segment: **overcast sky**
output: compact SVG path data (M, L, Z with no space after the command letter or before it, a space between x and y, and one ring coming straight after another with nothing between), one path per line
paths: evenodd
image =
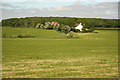
M108 0L77 0L60 0L62 1L54 0L5 0L0 3L2 3L2 7L1 5L0 7L2 14L2 18L0 18L2 21L2 19L11 18L25 17L40 16L38 17L45 16L59 16L76 17L95 18L102 18L113 19L118 18L118 1L120 0L109 0L109 3Z

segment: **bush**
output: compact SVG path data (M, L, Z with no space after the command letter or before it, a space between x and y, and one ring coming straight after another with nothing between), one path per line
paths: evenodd
M12 36L9 38L17 38L17 36Z
M99 32L95 32L93 33L97 33Z
M53 26L50 26L46 29L52 30L53 28Z
M49 28L51 26L51 22L46 22L44 28L45 29Z
M91 32L93 31L89 29L87 30L85 31L87 32Z
M95 30L92 28L89 29L93 32Z
M58 26L53 26L53 29L58 30Z
M69 32L71 28L69 26L65 26L62 28L62 32L66 33L65 34L69 33Z
M44 25L40 23L38 23L36 27L38 30L38 28L43 29L44 27Z
M89 32L93 32L95 30L92 28L85 31Z
M62 25L58 27L58 31L62 31L62 29L65 30L63 28L65 27Z
M86 33L87 32L86 28L82 28L82 33Z
M71 33L67 34L67 36L65 37L69 38L73 38L74 37L73 34L69 34Z
M78 38L80 37L72 33L68 33L66 36L66 38Z
M80 30L79 29L75 29L74 27L73 32L80 32Z
M6 35L4 34L3 33L2 38L6 38Z
M29 35L21 35L21 34L16 37L18 38L35 38L33 36Z
M44 27L44 25L42 24L40 24L40 29L43 29Z

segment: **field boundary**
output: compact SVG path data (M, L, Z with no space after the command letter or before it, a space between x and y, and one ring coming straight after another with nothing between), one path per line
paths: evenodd
M120 28L97 28L94 30L120 30Z

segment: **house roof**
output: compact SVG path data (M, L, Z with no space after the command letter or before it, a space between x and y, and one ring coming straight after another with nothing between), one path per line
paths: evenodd
M50 25L55 26L61 26L56 22L52 22L52 24Z

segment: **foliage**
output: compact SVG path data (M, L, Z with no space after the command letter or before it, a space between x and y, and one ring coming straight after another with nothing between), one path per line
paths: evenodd
M120 28L96 28L96 30L120 30Z
M6 35L4 34L2 34L2 38L6 38Z
M54 27L50 25L47 29L52 30Z
M2 26L5 27L10 27L8 26L15 27L23 27L30 28L28 27L32 28L43 29L54 30L52 29L63 32L66 34L67 34L71 31L76 32L81 32L77 29L75 29L76 26L74 25L81 23L83 24L84 28L89 29L87 30L83 29L82 33L83 32L84 33L89 32L93 32L95 28L96 29L104 29L108 30L105 28L120 28L120 24L119 26L118 21L117 19L107 19L91 18L83 18L67 17L28 17L24 18L14 18L6 19L2 20ZM51 26L51 22L54 21L55 21L59 23L61 25L59 26Z
M88 29L96 27L97 28L102 28L100 27L105 28L119 28L120 26L118 23L118 19L107 19L91 18L83 18L67 17L27 17L25 18L14 18L6 19L2 20L2 24L3 28L5 26L20 27L36 27L38 23L40 23L44 25L45 25L45 29L49 27L47 26L49 26L50 22L54 21L57 21L60 25L64 24L65 25L69 25L69 27L75 27L75 24L83 23L83 26ZM45 22L49 22L48 24Z
M80 32L80 30L79 29L75 29L74 27L73 32Z
M71 28L69 26L65 26L62 28L62 32L66 33L65 34L69 33L69 32Z
M51 22L46 22L44 28L44 29L48 29L51 25Z
M43 29L44 27L44 25L40 23L38 23L36 27L37 28Z
M59 27L57 26L53 26L53 29L58 30Z
M79 36L74 34L75 33L71 32L67 34L66 37L69 38L79 38Z
M82 33L86 33L87 32L86 28L82 28Z
M94 30L94 28L90 28L91 32L95 31Z
M86 32L93 32L95 30L92 28L88 29L87 28Z
M74 25L81 23L83 23L84 29L83 27L82 33L91 32L93 32L95 28L96 29L111 28L119 28L120 26L119 24L118 26L118 20L116 19L105 19L89 18L76 18L72 17L74 18L68 17L27 17L25 18L14 18L6 19L2 20L2 25L3 27L7 26L8 28L8 26L15 27L26 27L26 28L30 27L34 28L34 27L38 29L45 29L52 30L52 29L63 32L66 34L70 32L71 31L76 32L80 32L80 30L74 28L77 27ZM51 23L53 21L55 21L59 23L61 25L59 26L52 26ZM87 29L89 30L86 30Z
M43 28L41 29L45 28L43 29L49 29L50 30L54 29L58 31L64 32L65 34L69 33L69 32L71 28L70 27L66 25L57 26L53 26L52 27L51 22L46 22L45 25L41 24L42 23L37 24L36 28Z
M16 37L18 38L34 38L34 36L28 35L23 35L21 34Z

